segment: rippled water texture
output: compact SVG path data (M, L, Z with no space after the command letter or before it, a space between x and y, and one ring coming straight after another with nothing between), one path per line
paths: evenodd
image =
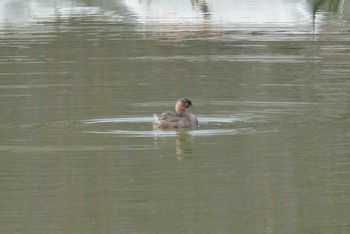
M342 0L295 0L247 1L229 0L194 1L184 0L157 0L147 1L131 0L77 1L1 0L0 6L0 233L271 233L350 233L350 123L349 119L350 87L350 2ZM174 110L176 100L188 96L197 107L189 110L199 118L199 129L152 130L152 115Z

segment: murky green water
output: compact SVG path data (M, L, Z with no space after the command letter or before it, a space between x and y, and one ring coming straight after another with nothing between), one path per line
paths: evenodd
M350 1L247 1L120 1L28 1L6 0L0 3L0 116L0 233L315 233L350 233L350 228L350 20ZM199 117L199 129L173 131L153 131L152 114L172 110L176 100L185 96L190 97L198 108L190 110Z

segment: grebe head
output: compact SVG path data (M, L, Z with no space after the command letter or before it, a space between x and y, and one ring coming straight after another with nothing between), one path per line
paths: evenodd
M179 114L182 112L183 112L187 109L191 107L193 107L192 101L187 98L183 98L178 100L175 106L176 113Z

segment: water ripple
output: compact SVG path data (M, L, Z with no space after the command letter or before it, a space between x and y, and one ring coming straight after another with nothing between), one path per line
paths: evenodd
M107 131L86 131L86 133L105 134L111 134L138 137L155 137L159 136L164 137L173 137L178 135L179 131L174 130L160 131L162 130L148 131L135 131L129 130L131 131L125 130L111 130ZM222 135L235 134L249 130L251 131L253 129L206 129L204 130L190 130L186 132L187 135L194 136L205 136Z
M116 118L107 118L91 119L83 120L83 122L87 124L108 123L142 123L151 122L153 121L153 117L118 117ZM244 121L242 120L247 119L247 117L239 116L215 117L205 116L199 116L198 118L200 123L220 122L225 123L231 123L239 121Z
M87 130L83 132L87 133L102 134L107 134L120 135L134 137L155 137L159 136L164 137L173 137L185 131L186 134L192 136L202 136L225 135L229 135L247 133L255 131L253 128L245 127L235 127L230 125L225 128L211 128L210 123L233 123L247 120L247 117L237 116L211 117L212 116L200 116L198 118L201 126L205 126L206 129L193 129L159 130L125 130L119 129L113 130L109 129L105 130ZM153 119L152 117L119 117L117 118L107 118L93 119L83 120L83 123L87 124L92 125L96 124L96 129L99 124L114 123L152 123Z

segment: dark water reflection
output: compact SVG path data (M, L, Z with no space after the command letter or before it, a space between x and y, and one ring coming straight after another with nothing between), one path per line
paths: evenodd
M0 145L0 233L280 233L350 233L349 119L350 87L349 21L350 5L347 1L184 1L47 1L27 1L5 0L0 3L0 98L1 102ZM159 131L152 130L152 114L173 109L176 99L189 95L198 107L192 111L199 117L199 129Z

